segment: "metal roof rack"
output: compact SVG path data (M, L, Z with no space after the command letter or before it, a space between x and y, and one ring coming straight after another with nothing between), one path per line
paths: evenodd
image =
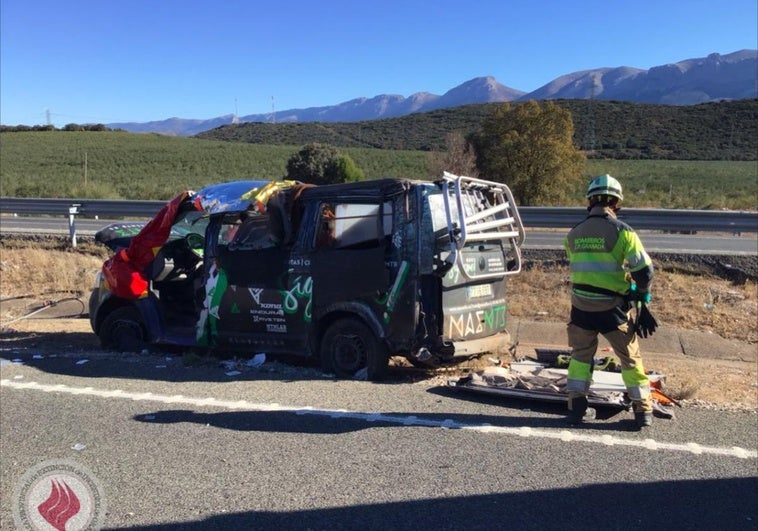
M525 239L524 228L511 191L505 184L443 172L442 186L450 243L450 254L446 260L453 265L457 263L463 276L469 280L476 280L503 277L521 272L521 246ZM474 274L467 271L463 266L461 250L469 243L490 241L501 240L504 263L513 262L511 267L506 266L503 272ZM451 207L451 200L454 196L455 208Z

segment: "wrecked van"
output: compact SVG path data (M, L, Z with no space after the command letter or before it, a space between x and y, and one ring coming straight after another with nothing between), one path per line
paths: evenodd
M390 179L318 186L295 182L241 181L211 185L197 192L185 192L174 198L147 225L117 224L102 229L95 238L116 252L105 262L90 299L90 324L105 348L136 350L148 345L177 345L227 353L292 353L319 358L323 368L342 377L380 378L391 356L403 356L416 365L438 365L488 352L498 353L511 346L506 324L506 277L520 272L524 229L510 190L504 184L446 173L435 182Z

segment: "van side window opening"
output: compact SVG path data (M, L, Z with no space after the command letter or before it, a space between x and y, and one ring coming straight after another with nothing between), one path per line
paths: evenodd
M393 203L388 201L383 204L326 203L321 206L316 237L316 248L365 248L379 246L384 238L391 236L393 228Z
M225 219L218 234L218 245L228 246L234 238L240 227L241 223L239 220L233 221L226 221Z
M318 224L316 235L316 248L334 248L336 243L335 230L335 206L330 203L323 203L319 211Z
M227 243L229 251L244 250L260 250L278 246L277 238L272 234L268 215L253 215L244 218L241 222L237 222L231 225L223 225L219 239L219 244Z

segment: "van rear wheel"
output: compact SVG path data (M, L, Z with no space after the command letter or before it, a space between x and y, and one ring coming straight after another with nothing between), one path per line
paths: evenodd
M385 374L388 366L388 355L387 351L374 334L364 323L354 318L342 318L330 325L322 339L320 349L320 356L323 368L328 371L333 371L340 378L361 378L364 371L366 380L378 380Z
M99 301L99 288L95 287L92 291L89 298L88 305L88 314L92 330L96 331L95 315Z
M105 317L100 328L99 336L101 345L104 349L110 349L122 352L139 352L144 349L146 337L145 330L140 313L134 306L123 306L115 309Z

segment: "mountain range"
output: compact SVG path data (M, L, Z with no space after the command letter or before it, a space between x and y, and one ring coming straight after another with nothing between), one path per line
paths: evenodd
M471 104L556 99L597 99L671 105L690 105L712 101L758 98L758 50L742 50L725 55L714 53L703 58L689 59L644 70L630 67L599 68L566 74L529 93L505 86L491 76L477 77L453 88L440 96L427 92L417 92L406 98L400 95L382 94L370 98L362 97L329 106L292 109L263 114L255 114L239 117L231 114L209 119L171 118L159 121L110 123L107 127L141 133L156 133L180 136L191 136L220 126L245 122L269 122L282 123L305 122L350 122L388 118Z

